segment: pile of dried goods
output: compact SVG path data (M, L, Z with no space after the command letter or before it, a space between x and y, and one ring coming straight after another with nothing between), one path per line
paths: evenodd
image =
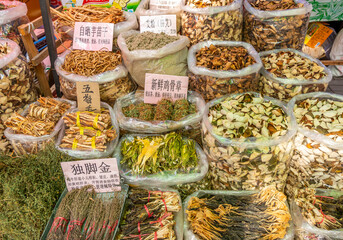
M0 11L3 10L4 10L11 8L16 6L12 5L9 6L2 3L0 3Z
M151 104L147 104L143 102L136 104L132 104L122 109L123 112L126 117L134 118L146 121L164 121L169 120L178 121L185 117L189 115L197 112L196 105L191 103L185 99L180 99L173 102L167 99L162 99L155 105Z
M253 7L256 9L266 11L285 10L289 9L300 8L304 6L304 4L295 2L294 0L285 0L279 1L281 0L276 1L274 0L270 1L262 0L256 0L258 1L253 1L250 3L252 7Z
M199 197L195 196L189 199L186 212L190 229L199 239L206 240L237 239L249 239L253 240L264 239L274 240L279 239L283 239L287 232L291 218L288 207L286 203L287 198L283 193L278 191L272 187L262 189L258 194L246 195L242 194L232 195L211 194L210 191Z
M168 239L173 240L177 239L178 233L174 228L177 223L175 219L175 215L182 210L181 200L177 192L161 191L152 191L140 189L132 189L128 196L126 210L123 221L120 224L120 232L119 239L136 239L138 238L142 240L159 239ZM179 229L177 230L181 231L183 230Z
M108 143L115 139L118 133L112 128L111 116L110 115L109 110L101 108L101 113L87 112L79 112L69 113L64 117L64 121L66 125L65 135L61 141L60 148L65 149L79 150L88 151L96 150L101 152L106 151Z
M197 191L202 190L210 190L212 189L211 182L209 178L208 174L201 180L196 182L184 184L180 184L176 186L176 188L180 194L182 201L183 201L190 195Z
M208 116L203 123L203 142L205 152L209 155L210 165L209 174L214 189L253 190L268 185L276 185L278 190L282 191L285 185L286 179L288 172L288 167L293 148L293 140L291 140L295 132L294 127L282 104L272 100L265 99L258 94L247 93L231 96L218 100L210 107Z
M312 92L325 91L328 86L328 81L323 82L328 76L328 71L325 67L296 51L285 51L281 50L268 54L262 54L261 59L264 66L260 80L261 92L267 95L281 100L286 101L299 94Z
M46 240L78 239L83 240L94 239L99 239L110 240L114 238L115 231L118 225L125 198L125 196L120 192L108 193L107 197L100 194L97 195L93 186L91 184L80 189L76 189L66 193L59 205L55 215Z
M181 135L173 132L165 135L142 137L136 136L133 141L125 140L122 142L121 149L122 158L121 163L127 165L131 170L133 175L163 173L164 171L179 170L183 172L189 172L197 166L198 162L198 158L195 147L195 141L188 139L182 139Z

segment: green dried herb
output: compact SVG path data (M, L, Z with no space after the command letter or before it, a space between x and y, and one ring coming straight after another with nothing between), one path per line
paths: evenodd
M163 99L159 101L156 107L156 110L154 120L158 121L162 121L171 119L172 118L173 110L173 104L170 100L166 99Z
M210 179L208 177L208 173L203 179L197 182L185 184L180 184L176 186L176 189L180 194L182 201L183 201L190 195L197 191L202 190L212 190L212 187Z

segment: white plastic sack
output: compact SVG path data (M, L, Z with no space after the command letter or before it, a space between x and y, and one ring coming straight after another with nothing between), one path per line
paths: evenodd
M7 44L9 46L10 50L8 54L0 58L0 69L4 68L9 63L15 60L21 52L20 53L20 49L18 45L18 44L11 40L2 38L4 39L0 39L0 45L5 45Z
M180 36L180 39L164 46L164 47L158 49L150 50L137 50L129 51L129 50L126 44L126 38L133 35L139 34L139 32L134 30L120 34L118 38L118 45L122 53L124 63L130 73L132 77L140 87L145 87L145 74L150 73L172 75L185 76L187 68L187 46L189 42L188 38L184 36Z
M143 135L131 134L129 135L124 135L120 140L118 145L115 150L113 157L117 159L118 168L121 177L123 177L126 183L135 185L140 186L144 186L163 187L170 186L187 183L196 182L202 179L206 174L208 170L208 165L207 158L205 154L199 145L195 141L195 146L198 159L198 165L193 169L194 173L183 173L178 170L172 170L159 173L152 174L144 176L140 175L133 175L130 170L125 164L121 164L122 155L121 152L121 148L123 141L128 140L133 141L134 137L138 136L142 137L153 136L157 135Z
M27 11L27 7L25 3L17 1L2 1L0 2L7 6L15 6L8 9L2 10L0 12L0 25L6 24L17 19L21 17L26 16L28 9Z
M115 130L117 135L115 139L111 140L113 141L107 143L107 148L106 150L102 152L97 150L88 151L80 150L64 149L60 147L61 142L65 134L65 132L66 126L64 122L62 124L62 128L59 135L57 140L55 146L59 151L63 152L72 157L74 157L78 159L90 159L105 158L110 156L113 152L118 142L120 133L118 123L115 115L112 109L107 103L101 102L101 107L104 108L109 109L109 113L111 117L112 126L114 130ZM76 108L75 108L70 111L71 113L80 111Z
M244 196L254 194L259 192L257 191L226 191L206 190L201 190L192 194L185 199L183 208L184 210L184 239L187 240L198 240L202 239L200 238L195 234L193 232L190 228L190 225L188 221L188 217L186 211L187 211L189 202L192 197L200 197L206 194L217 195L225 195ZM282 240L293 240L294 238L294 226L292 220L289 222L290 226L287 230L287 234L285 236ZM287 207L288 205L286 201Z
M202 97L198 93L190 91L188 93L188 101L196 105L197 109L196 113L189 115L179 121L174 121L170 120L166 121L146 121L133 118L126 117L122 111L122 108L130 105L131 104L137 104L144 101L144 91L136 91L135 93L133 92L117 100L117 101L114 107L114 110L118 120L120 128L129 131L136 133L162 133L171 131L183 128L190 125L193 125L200 122L203 116L205 108L205 103Z
M330 54L330 59L333 60L343 60L343 28L337 35L332 47ZM335 66L329 66L329 67L332 72L334 76L343 76L343 65L337 65Z

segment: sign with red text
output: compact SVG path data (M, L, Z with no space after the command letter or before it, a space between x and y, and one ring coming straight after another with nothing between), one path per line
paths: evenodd
M113 41L114 23L104 23L82 22L76 22L74 27L73 44L73 49L85 50L92 51L96 51L103 50L112 51L113 45Z
M162 99L173 99L171 100L185 99L187 98L188 84L188 77L182 76L167 75L155 74L146 73L145 81L144 96L144 103L157 104L158 101Z
M177 34L176 21L176 15L157 15L153 16L140 16L140 32L145 32L147 31L155 33L164 33L170 35L176 36Z
M81 188L87 185L93 185L96 191L100 193L106 192L121 191L120 182L120 178L116 158L107 158L105 159L98 159L77 161L67 162L61 162L61 166L64 174L66 184L68 191Z

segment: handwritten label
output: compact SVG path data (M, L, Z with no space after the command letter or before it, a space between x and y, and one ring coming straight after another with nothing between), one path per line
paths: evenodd
M113 45L113 41L114 23L103 23L81 22L76 22L75 25L74 30L73 45L73 49L78 49L82 50L95 51L103 50L112 51Z
M165 10L177 7L180 3L182 1L178 0L150 0L149 7L152 10L158 10L165 9Z
M61 162L61 166L64 174L66 184L68 191L81 188L87 185L94 185L96 192L108 192L119 191L121 190L120 183L120 178L116 158L107 158L105 159L99 159L87 160L68 162Z
M100 112L100 99L99 84L95 82L76 82L77 94L77 99L78 107L79 111L81 111Z
M188 81L188 77L182 76L167 75L155 74L146 73L145 81L144 98L144 103L156 104L160 100L164 98L175 100L180 99L187 99Z
M161 33L165 33L169 35L173 35L175 36L177 35L176 20L176 15L158 15L154 16L140 16L140 31L143 32L150 31L148 32Z

